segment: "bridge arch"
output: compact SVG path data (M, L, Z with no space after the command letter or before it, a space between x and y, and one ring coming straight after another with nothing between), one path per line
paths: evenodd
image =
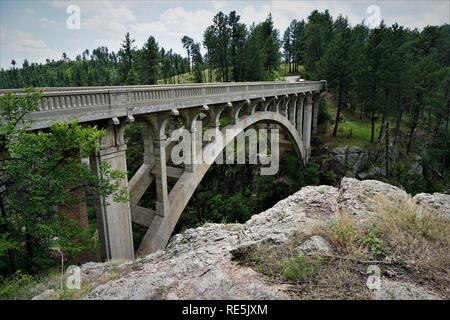
M168 195L168 199L169 205L164 215L159 215L155 214L137 252L138 255L143 255L154 252L165 247L182 213L194 192L202 180L211 165L205 162L198 165L194 171L184 171ZM214 158L220 155L225 147L234 140L235 137L249 127L257 123L271 123L279 125L289 137L299 158L305 163L307 153L301 137L294 124L289 121L284 115L275 112L267 111L257 111L250 114L244 115L236 119L236 123L230 124L221 130L223 134L228 129L232 129L233 134L223 135L225 138L222 149L218 149L215 141L208 143L201 151L214 154Z

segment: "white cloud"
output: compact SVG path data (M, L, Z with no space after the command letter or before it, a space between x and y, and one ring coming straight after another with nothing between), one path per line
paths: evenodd
M39 20L39 21L42 27L47 28L54 26L61 25L62 25L62 22L59 22L55 20L46 18L45 17L40 19Z
M264 5L259 8L259 10L254 8L253 6L246 6L242 11L240 15L241 17L241 21L246 24L250 26L253 22L256 24L265 20L270 12L272 11L272 7L268 5Z
M216 11L221 10L225 7L227 3L226 1L216 0L211 0L210 2L212 3L213 7Z
M421 29L429 25L438 25L446 23L450 23L450 1L433 1L431 5L429 1L412 1L408 3L408 5L393 1L384 3L380 1L381 13L382 17L387 25L391 25L397 22L398 24L412 29L417 28ZM397 14L392 14L393 11Z
M16 29L15 34L12 38L14 39L9 44L11 49L19 53L28 53L39 52L46 53L51 56L58 53L50 48L44 41L29 33L23 32ZM11 38L6 37L7 40Z
M190 35L195 41L202 42L204 29L212 23L213 16L220 10L227 12L234 9L241 17L241 21L247 25L264 21L271 12L274 24L282 33L293 19L306 19L313 10L323 11L327 8L335 19L340 13L347 17L352 25L359 23L368 16L365 9L373 3L381 8L381 17L388 26L396 22L410 28L418 27L422 28L429 24L438 25L449 21L450 1L383 1L379 0L361 1L289 1L285 0L245 1L206 0L198 1L127 1L123 0L105 1L89 1L85 0L55 1L46 0L47 5L57 9L59 15L40 16L41 10L35 11L30 8L23 8L29 21L33 21L30 25L45 28L42 39L33 36L37 31L24 25L8 26L9 29L23 30L18 32L0 29L0 39L3 67L11 56L18 60L25 57L33 61L47 58L59 58L61 52L65 51L73 55L86 48L90 49L103 45L114 51L118 50L126 32L130 32L136 40L135 46L141 47L150 35L154 36L160 45L167 49L172 48L175 52L186 54L180 40L183 35ZM81 11L81 31L74 32L65 38L56 38L65 36L64 29L67 6L77 4ZM49 47L44 40L48 40L52 45L57 39L58 53ZM53 31L58 32L54 37Z
M2 65L8 65L11 60L14 59L18 62L22 61L26 58L30 60L30 57L41 57L38 59L33 58L33 62L44 62L46 58L53 59L58 59L62 55L58 52L52 49L41 39L32 34L18 30L12 30L1 28L0 31L0 46L2 61Z

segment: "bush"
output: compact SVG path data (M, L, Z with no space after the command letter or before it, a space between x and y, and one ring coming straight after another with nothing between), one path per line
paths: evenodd
M318 124L326 124L332 121L333 119L333 115L330 104L327 99L323 99L325 100L322 103L321 101L321 105L319 109L318 120Z
M287 260L283 272L283 276L286 280L295 281L305 281L309 280L315 276L320 268L322 263L322 257L314 257L296 256Z
M12 277L0 281L0 299L5 300L9 300L24 299L29 298L28 294L30 289L30 287L34 285L36 280L31 275L25 274L18 270Z

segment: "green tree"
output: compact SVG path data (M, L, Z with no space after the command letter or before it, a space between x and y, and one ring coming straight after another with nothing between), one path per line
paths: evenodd
M140 83L145 84L156 84L159 77L159 69L160 57L159 48L158 44L153 36L150 36L144 45L142 49L137 54L137 72L139 76Z
M119 51L119 56L122 62L122 66L121 71L123 80L127 79L129 75L129 73L133 66L133 52L135 49L134 44L135 40L130 38L132 37L130 35L127 31L124 41L122 43L121 48Z
M330 89L336 92L338 97L336 117L332 135L336 137L341 114L341 112L344 102L344 97L349 86L351 72L350 67L351 59L348 48L349 48L351 39L351 33L347 19L339 16L334 25L335 36L327 48L324 55L321 60L321 73L328 79L330 79L329 83Z
M115 200L120 201L124 199L127 191L119 187L119 179L125 174L113 170L103 163L101 176L94 175L86 165L81 163L80 158L92 154L98 146L97 142L103 132L94 127L82 127L76 124L53 124L49 131L43 132L26 131L30 124L26 120L28 114L36 109L40 99L40 94L29 90L23 95L7 94L0 96L0 112L3 120L0 129L1 170L0 203L0 261L6 265L0 266L0 271L12 273L19 268L31 273L41 271L53 263L51 247L58 247L70 257L93 246L92 233L83 229L58 210L61 204L73 201L74 191L87 189L88 195L114 195Z
M183 48L185 48L187 52L189 67L189 72L190 74L192 70L191 65L191 53L192 45L194 44L194 40L190 37L186 35L181 39L182 45L183 43Z

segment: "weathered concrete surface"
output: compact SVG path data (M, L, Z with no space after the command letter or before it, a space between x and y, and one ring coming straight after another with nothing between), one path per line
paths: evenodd
M166 249L133 261L101 263L89 263L82 266L82 281L89 284L91 290L85 299L291 299L295 297L288 290L288 285L276 283L247 267L240 266L232 260L232 251L262 242L274 244L284 244L294 232L299 231L307 235L312 233L315 226L326 224L341 210L372 215L371 206L377 194L382 194L391 198L408 197L406 193L396 187L377 181L343 178L340 188L328 186L305 187L293 195L277 203L273 208L254 216L244 224L207 224L201 227L187 230L172 237ZM372 293L372 299L426 299L439 297L420 285L399 280L385 279L383 276L383 284L381 289ZM303 254L333 254L333 249L327 241L319 236L311 236L298 245L298 251ZM446 196L436 194L426 199L432 205L435 198L444 212L449 212L450 199ZM116 275L109 281L99 280L112 273Z
M318 81L287 82L283 81L273 82L250 82L203 84L175 85L120 86L51 88L45 88L38 111L32 113L31 117L34 121L31 128L38 129L49 127L53 121L70 121L76 118L78 122L88 122L114 118L132 116L192 107L266 97L281 96L288 94L313 92L326 90L326 80ZM22 92L22 89L0 90L0 95L9 92Z

